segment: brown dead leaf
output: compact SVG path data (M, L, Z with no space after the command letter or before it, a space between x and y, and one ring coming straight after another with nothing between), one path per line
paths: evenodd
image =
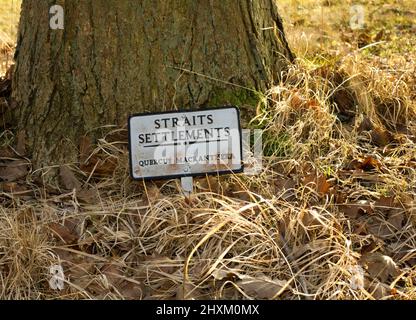
M317 176L316 174L309 174L304 177L302 182L305 186L309 186L308 185L312 188L316 190L316 192L322 196L328 193L332 185L328 182L325 176L321 175Z
M289 199L291 199L295 198L295 191L294 189L296 188L297 184L293 179L289 178L282 177L278 177L274 179L273 183L275 187L274 189L274 193L278 194L281 198L287 201L289 201Z
M81 184L72 171L68 166L64 165L60 167L60 174L61 182L63 186L66 190L81 189Z
M93 188L91 189L81 189L81 190L77 192L77 198L83 202L84 203L90 204L95 203L97 202L99 198L97 189Z
M274 186L275 184L276 190L277 191L279 191L291 189L296 187L296 182L292 179L284 177L276 177L273 181Z
M306 99L300 94L296 92L294 92L291 96L289 100L289 104L291 108L295 109L299 109L300 108L306 103Z
M372 239L369 240L371 241L367 244L362 246L361 250L360 251L361 255L367 254L380 247L380 245L376 240Z
M314 98L310 99L305 98L303 95L295 91L290 97L288 102L290 107L295 110L299 111L300 110L314 110L319 111L321 110L321 106L318 100Z
M379 169L382 167L382 163L376 159L370 156L368 156L358 167L357 169L361 169L365 171L369 171L375 169Z
M362 121L357 130L360 133L364 131L371 131L374 127L370 118L366 116L365 116Z
M244 276L240 275L241 280L236 283L245 293L253 298L258 299L270 299L274 298L277 293L285 286L287 282L283 280L276 279L272 279L268 277L264 276L260 276L255 278L250 276Z
M306 102L306 106L307 108L319 111L321 110L321 106L318 100L316 99L310 99Z
M176 300L196 300L199 295L199 293L195 286L192 284L187 282L185 285L179 284L181 285L178 285L176 296Z
M113 174L118 164L118 158L114 157L108 157L104 159L102 159L98 156L94 156L89 159L88 163L84 165L82 163L81 168L81 170L90 175L99 177L108 176Z
M107 279L110 284L116 287L120 284L123 279L123 274L122 270L119 265L120 264L109 262L104 265L101 269L101 273L106 276Z
M375 145L379 147L383 147L389 144L393 141L393 136L389 131L378 128L374 128L374 129L370 131L370 134L371 140Z
M356 219L359 215L360 210L361 210L359 206L355 205L350 205L352 204L346 205L347 204L343 204L338 206L339 210L344 213L344 215L350 219Z
M29 170L29 164L27 161L23 160L14 160L16 161L12 161L2 164L0 164L0 179L1 179L8 182L13 182L24 177L28 174Z
M375 208L384 208L389 209L394 207L395 205L395 197L393 196L381 196L375 203Z
M370 171L375 169L379 169L382 167L382 163L378 160L372 157L373 156L369 156L362 160L355 160L351 162L350 166L357 170Z
M361 32L358 36L357 38L357 42L358 48L362 48L366 46L371 43L372 39L371 35L369 33L365 32Z
M244 201L248 202L252 201L252 197L250 192L245 190L240 190L242 191L233 191L229 193L226 194L228 195L237 198Z
M219 281L228 280L232 280L234 281L241 278L242 277L239 272L242 271L239 269L215 269L211 274L214 278L214 279Z
M374 299L379 300L391 295L391 290L389 286L376 280L374 280L370 282L369 281L365 281L367 289L366 289Z
M72 231L67 227L58 223L53 222L48 225L49 229L54 233L55 238L59 239L65 243L66 244L74 244L78 241L79 237L72 229Z
M322 226L322 222L319 221L319 212L315 209L310 209L308 210L301 210L299 217L304 227L316 228L317 227Z
M384 284L387 280L388 282L389 277L393 277L393 279L400 274L399 270L396 264L391 257L382 254L377 252L373 253L364 254L361 258L361 264L365 266L369 274L372 279L377 279Z
M401 230L403 226L403 223L405 219L403 212L392 212L389 216L388 220L386 221L390 224L397 230Z
M56 247L52 250L59 258L65 274L68 278L69 282L71 282L70 289L72 288L76 290L75 287L83 289L87 289L92 291L94 284L93 280L96 278L96 268L97 262L102 261L102 257L95 257L91 255L87 255L77 251L68 251L65 247L61 246L62 247Z
M32 189L30 189L23 184L20 184L16 182L4 182L0 183L0 190L6 193L10 193L14 195L15 196L32 196L34 193Z
M117 288L118 292L122 295L124 299L131 300L142 300L145 295L145 289L142 283L135 281L123 280L118 286Z
M364 220L364 222L357 222L354 226L354 230L352 231L356 234L361 235L368 235L367 224Z
M96 168L96 173L102 175L109 175L113 174L118 164L118 158L114 157L108 157L100 162L99 164Z
M346 202L348 197L348 194L346 192L335 190L336 191L335 194L335 202L338 204L342 204Z
M416 255L414 254L415 250L413 245L409 243L404 243L400 241L395 241L397 242L392 243L387 247L386 254L393 257L395 261L402 263L400 264L405 263L410 266L415 266L416 264Z
M372 234L381 239L387 239L393 236L394 234L394 228L388 224L384 217L374 216L368 220L367 224L367 228L369 233Z
M220 185L218 177L214 176L207 176L203 178L199 178L196 183L197 187L205 191L209 191L218 192L220 189Z
M350 203L338 205L339 210L344 213L347 217L351 219L355 219L359 216L365 214L373 214L374 212L370 202L366 200L360 200L356 202L358 203Z

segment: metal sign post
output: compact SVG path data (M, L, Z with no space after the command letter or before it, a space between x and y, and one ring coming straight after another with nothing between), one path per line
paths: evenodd
M184 193L185 197L189 198L193 190L193 177L191 176L187 177L182 177L181 180L181 185L183 193Z

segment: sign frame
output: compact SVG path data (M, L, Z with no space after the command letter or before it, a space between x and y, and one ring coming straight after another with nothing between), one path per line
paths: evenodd
M200 177L218 175L231 174L235 174L244 172L243 146L242 139L242 132L240 115L240 111L238 107L233 105L225 105L227 106L205 108L197 109L180 109L167 111L155 112L150 112L136 113L129 115L128 120L128 140L129 162L129 166L130 176L133 180L138 181L163 180L168 180L180 178L185 177ZM157 115L169 114L182 113L189 113L201 111L213 111L225 109L229 109L232 108L236 110L238 123L238 130L240 139L239 148L240 148L241 162L239 169L222 170L209 172L200 172L190 173L176 174L153 176L144 177L138 178L134 176L133 167L132 149L131 132L131 119L135 117Z

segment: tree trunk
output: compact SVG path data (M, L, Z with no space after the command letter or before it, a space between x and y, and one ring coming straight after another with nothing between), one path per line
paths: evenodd
M293 57L285 39L281 20L274 0L73 0L23 0L16 55L16 67L13 81L14 115L20 129L26 130L26 141L32 153L35 166L40 167L57 163L77 161L77 148L80 137L88 132L91 136L97 135L97 127L108 125L125 126L129 114L140 112L216 106L227 104L250 105L257 99L255 91L264 92L269 85L277 81ZM49 8L55 3L64 7L65 21L63 30L49 29Z

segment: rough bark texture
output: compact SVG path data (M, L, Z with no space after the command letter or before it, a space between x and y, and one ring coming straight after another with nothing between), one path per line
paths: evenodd
M16 68L13 81L13 93L16 103L15 116L21 129L26 130L27 140L37 167L64 161L77 161L77 147L80 136L88 132L95 134L94 128L106 125L125 125L129 114L140 112L202 107L229 104L251 104L256 97L254 93L239 86L262 91L278 79L292 57L285 39L275 0L56 0L23 0L16 55ZM65 13L65 30L50 30L49 25L49 7L55 4L63 6Z

